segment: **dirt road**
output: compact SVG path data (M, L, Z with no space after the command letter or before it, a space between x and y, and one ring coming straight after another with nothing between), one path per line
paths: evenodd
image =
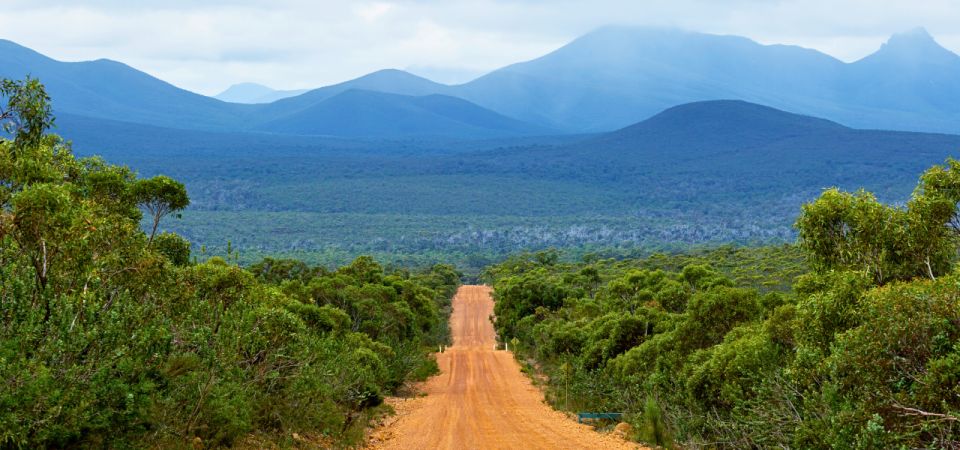
M493 312L493 303L488 286L462 286L454 299L451 326L454 344L436 358L442 372L424 384L425 396L393 403L399 412L392 422L373 433L370 448L385 449L577 449L629 449L639 448L617 437L596 432L589 426L579 424L544 403L543 395L521 372L511 353L494 350L495 334L489 318Z

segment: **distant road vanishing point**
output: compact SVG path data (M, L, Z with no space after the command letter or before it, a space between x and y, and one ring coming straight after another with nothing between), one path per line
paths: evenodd
M579 424L547 405L541 392L521 373L519 365L510 352L493 350L496 342L493 326L489 319L493 312L491 289L485 286L462 286L453 300L453 311L450 322L454 345L436 357L442 373L427 381L424 386L425 396L406 401L395 420L373 434L370 449L630 449L643 448L616 437L595 432L590 426Z

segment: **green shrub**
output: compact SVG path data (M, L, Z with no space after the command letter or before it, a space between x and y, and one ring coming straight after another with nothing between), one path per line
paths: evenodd
M0 97L25 99L33 105L9 104L14 117L42 128L11 140L0 137L0 380L0 447L7 448L185 448L197 439L206 447L231 446L250 433L275 437L279 445L293 432L322 432L337 445L355 445L375 407L403 381L423 377L437 369L429 353L445 334L445 316L460 277L452 267L439 266L423 271L389 273L367 256L334 273L298 262L269 260L246 271L217 256L195 266L189 263L189 242L174 234L162 233L150 239L141 229L139 204L152 213L152 233L160 220L189 202L179 183L163 176L143 182L127 169L111 166L98 159L77 161L60 138L42 134L49 118L30 115L49 112L40 84L0 82Z

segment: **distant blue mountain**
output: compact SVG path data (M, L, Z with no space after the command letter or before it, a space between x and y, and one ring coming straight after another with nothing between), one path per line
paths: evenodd
M0 41L0 76L21 78L29 73L47 84L59 112L176 128L237 131L268 130L293 133L359 135L363 130L340 121L329 111L333 104L352 108L358 123L366 124L374 135L391 129L394 136L412 136L446 127L449 136L460 130L473 137L477 129L490 130L490 137L518 133L516 124L523 121L532 134L551 129L566 133L593 133L618 129L650 117L671 106L709 100L737 99L832 120L854 128L960 133L960 57L941 46L923 28L895 35L873 55L849 64L819 52L795 46L762 45L745 38L660 29L629 27L607 27L586 35L541 58L504 67L463 85L447 86L398 70L382 70L359 78L268 103L253 105L227 103L186 91L119 63L105 60L77 63L58 62L8 41ZM414 97L436 95L457 97L489 110L485 116L515 119L513 124L497 131L467 120L463 127L442 125L455 118L417 107L418 119L395 122L403 110L394 96L377 97L391 113L378 111L370 94L346 96L333 103L324 103L353 89ZM249 101L264 89L247 86L231 101ZM423 122L431 117L441 121L430 127ZM389 118L393 123L376 123L376 117ZM361 103L349 105L338 103L349 100Z
M954 132L960 131L960 57L939 45L923 28L895 35L875 53L849 65L836 91L849 104L858 106L867 115L876 115L867 109L889 111L889 119L870 124L878 128L906 128L902 124L919 124L907 128L916 129L930 129ZM851 123L856 123L856 119L847 119Z
M181 89L121 63L104 59L85 62L60 62L9 41L0 40L0 77L21 79L29 75L43 82L52 98L55 111L99 118L112 119L177 128L229 129L235 127L240 117L249 110L249 105L230 104Z
M57 61L8 41L0 41L0 77L19 79L29 75L39 79L47 86L57 113L151 125L165 128L219 131L267 131L292 134L390 138L423 136L498 137L556 132L545 127L526 124L480 107L462 99L433 95L435 83L400 71L381 71L350 82L309 92L297 97L259 105L229 103L183 90L123 64L107 60L73 63ZM383 92L356 91L365 88Z
M518 118L583 131L601 131L619 128L643 119L672 106L702 100L737 98L772 104L792 90L811 91L817 89L825 77L822 72L837 71L842 63L819 52L790 46L763 46L744 38L645 28L607 27L586 35L543 57L503 68L459 88L459 94L493 109Z
M642 27L607 27L588 34L543 57L501 68L466 84L447 86L398 70L386 70L284 100L270 109L302 108L352 88L410 95L442 94L460 97L510 117L567 132L596 132L613 130L649 117L671 106L707 100L738 99L835 120L851 127L960 133L960 57L939 45L923 28L895 35L878 51L859 61L849 64L815 50L785 45L762 45L746 38Z
M287 134L318 135L383 138L408 135L471 138L557 133L547 128L534 126L501 115L459 98L441 95L412 96L355 89L351 89L257 127L264 131Z
M446 93L448 87L400 70L390 69L385 69L348 81L333 85L311 90L301 95L280 100L270 105L266 105L258 111L258 116L263 120L269 122L275 122L282 117L292 115L311 108L339 94L352 90L359 90L411 96L421 96Z
M601 161L615 171L637 172L654 169L662 172L685 173L697 172L696 179L734 177L743 178L740 183L750 184L749 178L760 178L763 183L775 183L779 173L784 181L798 177L822 180L822 185L810 184L816 188L822 188L845 178L842 171L864 172L876 167L875 160L885 167L917 166L913 172L920 172L926 166L941 162L946 157L960 155L960 135L854 129L828 120L784 111L765 106L737 100L719 100L692 103L673 107L637 124L565 147L560 152L585 164Z
M215 98L226 102L248 104L254 104L271 103L278 100L303 94L309 90L304 89L296 90L276 90L260 84L254 83L241 83L233 85L214 97Z
M737 100L717 100L685 104L670 108L644 121L584 142L587 146L621 152L633 150L638 148L683 149L687 151L702 147L705 152L716 150L729 151L731 146L741 151L756 148L759 143L766 145L795 138L809 138L815 136L835 136L849 133L852 129L831 121L814 117L791 113L770 107ZM668 158L676 156L675 151L663 151L663 156Z
M657 29L628 27L609 27L590 33L541 58L508 66L452 90L457 95L504 114L524 120L572 131L603 131L623 127L675 105L705 100L738 99L831 119L853 127L948 132L960 131L960 57L943 48L923 29L893 36L877 53L850 65L815 50L783 45L762 45L745 38Z
M786 218L795 217L798 204L816 196L823 188L835 186L854 190L864 186L891 201L903 201L916 183L916 174L948 157L960 157L960 135L854 129L830 121L737 100L719 100L692 103L673 107L637 124L570 144L524 149L508 149L466 156L456 167L469 167L475 171L554 179L594 186L606 186L610 192L619 192L645 199L646 204L679 204L683 202L749 209L764 201L770 209L764 212ZM750 217L759 217L765 213L753 210Z
M286 105L295 105L306 104L324 100L340 93L354 89L404 95L419 96L443 93L447 86L407 72L395 69L383 69L352 80L312 90L300 96L281 102Z

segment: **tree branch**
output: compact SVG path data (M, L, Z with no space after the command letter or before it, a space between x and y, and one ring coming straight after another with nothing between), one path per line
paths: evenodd
M930 418L941 421L960 422L960 418L949 414L945 414L929 412L914 408L904 406L894 402L893 407L904 412L908 416L914 416Z

